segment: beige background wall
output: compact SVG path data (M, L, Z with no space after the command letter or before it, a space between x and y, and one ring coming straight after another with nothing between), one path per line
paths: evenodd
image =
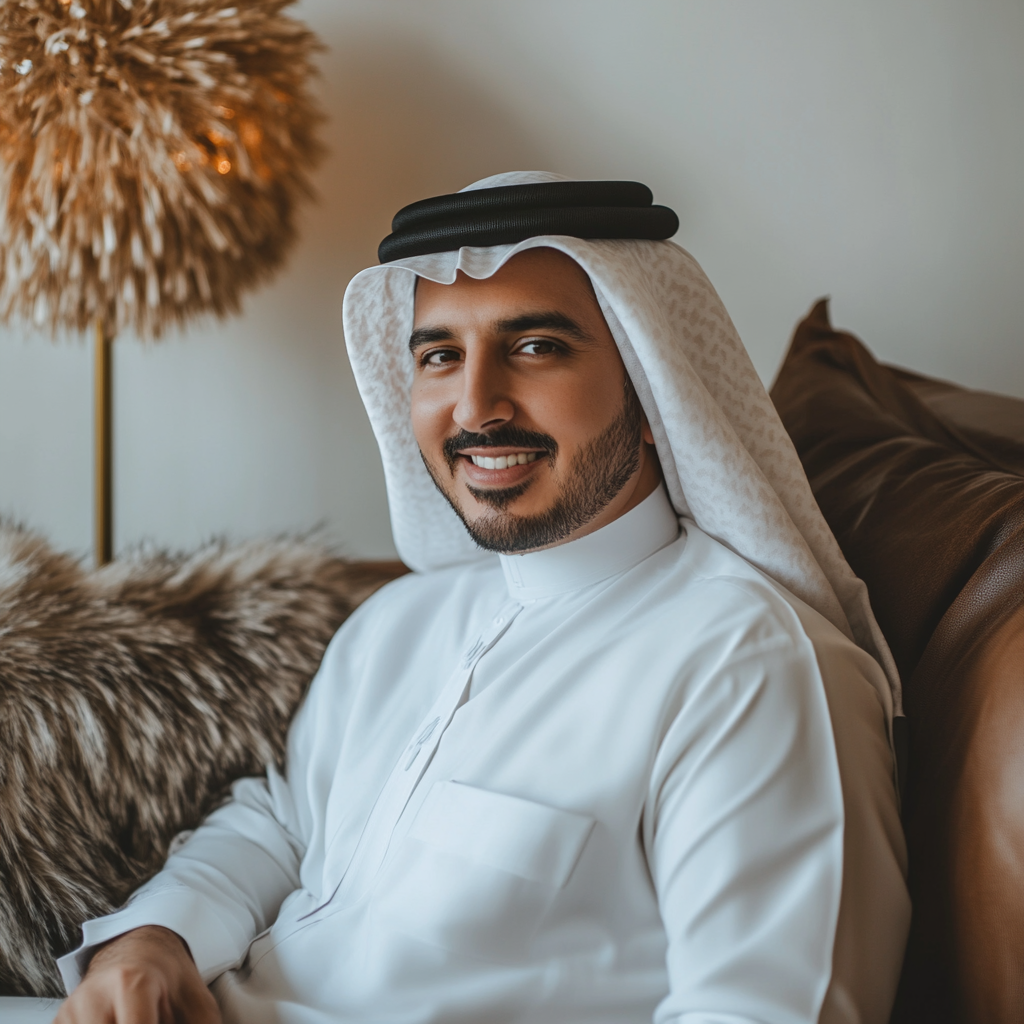
M248 300L242 318L204 323L153 348L125 336L117 344L116 536L119 548L147 539L173 547L186 547L216 533L238 539L316 526L351 555L381 556L392 552L379 460L343 352L339 314L344 286L354 272L375 261L375 247L400 205L505 169L545 168L583 177L629 177L647 182L682 218L678 240L702 262L727 304L763 378L770 380L795 322L819 295L830 294L835 322L858 333L881 358L982 388L1024 395L1024 5L1017 0L630 0L303 0L297 8L326 42L322 82L332 154L319 173L322 202L305 213L302 242L277 282ZM0 512L41 529L63 547L86 553L91 541L90 357L85 346L5 330L0 337Z

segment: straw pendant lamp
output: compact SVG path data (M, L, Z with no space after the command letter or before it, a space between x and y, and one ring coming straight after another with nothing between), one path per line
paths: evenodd
M309 91L317 40L307 28L283 12L293 0L243 0L233 7L224 0L1 0L0 5L0 321L25 320L50 331L94 334L96 410L96 559L101 565L112 556L112 341L125 328L148 340L203 313L236 313L242 291L263 281L280 265L295 236L295 206L311 193L309 172L322 152L315 136L322 117Z

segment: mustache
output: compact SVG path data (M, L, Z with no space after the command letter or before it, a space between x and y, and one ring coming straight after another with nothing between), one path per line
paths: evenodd
M554 457L559 449L555 439L549 435L529 430L509 424L497 428L493 431L485 434L462 430L443 441L442 450L449 469L454 470L461 449L472 447L515 447L539 449L547 453L548 458Z

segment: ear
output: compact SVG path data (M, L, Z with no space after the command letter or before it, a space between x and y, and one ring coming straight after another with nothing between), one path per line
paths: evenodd
M652 445L655 443L652 430L647 419L646 415L642 415L642 438L647 444Z

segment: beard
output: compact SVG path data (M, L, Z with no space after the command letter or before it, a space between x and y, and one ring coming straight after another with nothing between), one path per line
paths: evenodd
M543 512L524 516L509 511L508 507L526 492L534 481L529 479L513 487L498 489L467 488L474 499L490 507L490 511L473 520L468 519L455 496L421 455L434 483L458 516L477 545L486 550L508 554L550 546L563 540L598 516L619 493L639 467L642 438L642 409L635 391L627 380L622 409L614 421L600 434L583 445L571 459L558 495L551 507ZM462 431L444 442L443 451L452 479L459 458L458 451L472 446L540 448L552 466L559 447L553 437L509 425L486 435Z

